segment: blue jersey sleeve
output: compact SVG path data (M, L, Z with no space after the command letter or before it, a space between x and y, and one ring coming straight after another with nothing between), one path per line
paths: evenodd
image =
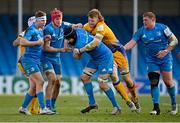
M169 27L163 24L160 24L163 26L161 26L164 33L166 37L169 37L167 38L171 37L172 33L173 34L171 30L170 31Z
M142 29L142 28L141 28L133 35L132 39L136 41L137 43L140 39L141 41Z
M67 28L72 26L72 24L68 22L63 22L64 29L65 28Z
M34 33L35 32L31 29L29 29L25 32L24 37L24 38L30 41L31 40Z

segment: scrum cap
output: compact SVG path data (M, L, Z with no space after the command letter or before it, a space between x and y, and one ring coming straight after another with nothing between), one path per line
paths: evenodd
M61 17L62 19L62 12L56 8L51 12L51 21L54 22L54 19L58 17Z

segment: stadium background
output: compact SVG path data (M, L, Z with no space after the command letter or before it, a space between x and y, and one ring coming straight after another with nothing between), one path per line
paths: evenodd
M50 0L52 1L44 0L23 0L23 29L27 28L27 20L30 16L34 15L34 12L38 10L44 10L48 15L48 22L50 22L50 18L49 14L52 9L56 7L62 10L64 15L63 20L68 22L75 23L80 23L85 24L87 21L87 14L89 10L93 8L97 8L101 11L105 18L105 21L110 27L114 32L122 44L126 43L130 40L133 33L133 0ZM0 37L1 41L0 50L0 94L25 93L28 87L27 81L23 76L16 76L17 48L12 46L13 40L17 37L18 27L18 0L1 0L0 7ZM179 40L180 38L180 0L139 0L138 9L139 18L138 19L138 27L142 26L142 19L141 14L147 11L152 11L156 13L158 22L161 22L169 26ZM73 59L71 53L63 53L61 57L62 57L62 66L63 82L61 92L65 94L84 94L83 86L79 79L79 75L81 74L83 68L87 62L88 57L85 53L82 60L78 61ZM149 81L147 79L146 66L145 62L143 45L139 43L138 48L138 54L137 61L138 59L137 74L135 77L136 82L139 93L150 93ZM177 89L177 93L180 93L180 85L178 84L180 81L180 59L177 58L177 53L180 52L180 44L173 50L172 54L174 59L174 66L173 74ZM161 90L161 94L166 94L166 89L164 85L160 83ZM131 51L127 51L129 62L135 59L131 60ZM96 93L101 93L98 88L94 88ZM93 84L97 84L95 79Z

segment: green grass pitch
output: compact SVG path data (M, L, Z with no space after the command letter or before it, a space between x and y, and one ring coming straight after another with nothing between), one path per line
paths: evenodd
M161 104L160 106L161 110L161 115L157 116L153 116L148 113L152 110L151 96L147 95L140 95L140 101L142 108L142 110L140 114L134 113L136 112L131 112L130 110L122 99L118 96L117 97L118 101L122 108L122 113L117 115L113 116L108 113L110 113L112 109L111 105L109 101L106 97L105 95L96 95L95 97L99 107L99 109L86 114L81 114L80 111L83 108L88 104L87 96L71 96L73 95L63 96L59 97L57 101L57 110L60 114L52 115L38 115L26 116L18 113L18 109L20 106L23 100L23 96L13 95L0 95L0 122L180 122L180 113L174 116L169 115L168 110L169 110L171 109L169 96L161 96L160 100ZM177 100L179 104L180 102L180 96L178 96Z

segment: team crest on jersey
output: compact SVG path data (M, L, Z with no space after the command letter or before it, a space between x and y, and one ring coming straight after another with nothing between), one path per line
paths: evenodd
M97 31L103 31L104 30L104 26L102 25L101 25L97 27Z

